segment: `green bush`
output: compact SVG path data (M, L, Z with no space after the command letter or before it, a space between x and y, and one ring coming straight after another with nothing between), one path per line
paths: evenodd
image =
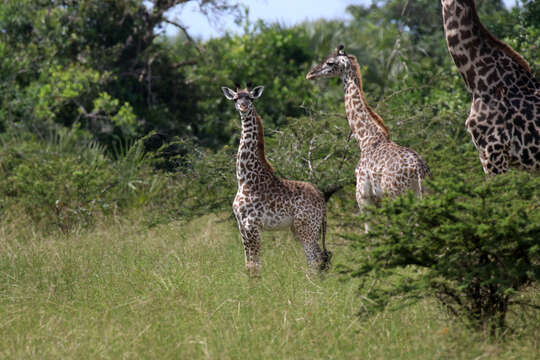
M168 179L166 195L160 203L164 211L170 213L168 217L188 219L210 213L221 211L229 211L232 216L231 206L237 189L235 172L236 156L236 147L225 146L218 151L213 151L197 146L193 141L183 140L178 143L183 148L188 149L185 155L179 157L179 162L184 165L176 172L168 174Z
M265 129L267 158L273 166L277 175L282 178L311 182L320 190L329 196L346 186L354 184L354 167L359 157L359 149L355 140L350 137L350 129L344 114L320 112L310 112L307 116L291 119L286 127L274 129L269 127Z
M376 300L380 306L397 294L404 300L433 295L453 314L468 320L474 326L494 333L496 329L505 328L505 318L511 305L519 304L519 292L529 285L540 281L540 213L538 209L540 202L540 180L529 174L516 172L485 180L482 174L475 175L458 173L450 173L429 183L429 195L420 201L411 194L405 195L394 201L384 200L380 207L372 209L372 215L368 217L374 226L369 234L351 235L353 256L351 265L343 266L341 270L357 277L376 276L383 283L368 290L366 296Z
M227 35L218 39L212 39L204 43L204 61L198 62L187 70L188 81L197 84L200 98L197 103L197 110L194 115L197 119L192 125L192 132L202 145L216 149L225 144L232 145L236 143L240 136L237 110L221 95L220 86L234 87L235 82L243 87L249 83L265 86L265 96L257 104L257 110L267 125L274 126L286 126L288 117L297 117L305 115L301 105L317 92L313 82L309 82L305 78L311 63L316 57L309 47L309 37L306 29L300 26L288 28L276 24L268 25L260 21L255 24L246 23L246 33L242 35ZM181 46L177 52L186 54ZM192 59L190 54L185 61Z
M0 179L1 208L7 215L27 217L45 231L59 229L65 232L93 225L97 216L116 214L126 209L145 205L160 191L163 180L159 173L153 174L149 159L147 161L140 142L126 147L116 153L116 160L112 160L103 146L91 141L85 133L76 129L72 131L63 131L46 139L40 140L29 134L3 137L0 146Z

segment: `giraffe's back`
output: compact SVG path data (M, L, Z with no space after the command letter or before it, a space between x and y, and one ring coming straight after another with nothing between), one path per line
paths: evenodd
M420 186L423 179L430 176L430 169L426 162L413 150L398 145L393 142L389 142L379 146L375 149L363 153L356 170L357 180L361 186L367 187L374 198L381 198L384 194L392 197L398 195L408 190L412 190L418 193L421 191Z
M311 223L315 227L321 224L325 216L325 200L322 194L313 184L306 182L291 180L280 179L281 187L281 196L277 196L282 204L281 211L275 218L281 218L281 227L294 225Z

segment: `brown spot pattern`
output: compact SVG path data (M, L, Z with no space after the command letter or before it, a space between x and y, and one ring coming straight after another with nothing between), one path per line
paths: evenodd
M520 54L491 34L480 21L476 9L474 0L442 0L442 9L444 26L448 49L469 90L472 94L472 102L469 115L465 123L474 145L477 149L485 174L497 174L506 172L510 167L540 173L540 147L537 146L540 141L540 84L531 73L529 65Z

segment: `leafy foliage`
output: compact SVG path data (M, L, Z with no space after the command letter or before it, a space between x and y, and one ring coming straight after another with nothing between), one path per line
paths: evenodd
M0 191L2 195L1 210L7 218L16 217L28 218L32 222L47 231L59 229L65 233L92 225L98 217L120 213L127 208L143 206L147 201L155 198L155 193L161 186L162 180L156 175L151 174L152 168L145 157L141 143L134 144L118 154L116 161L112 162L104 147L89 139L82 132L76 130L54 134L46 141L39 140L34 137L23 137L12 134L8 137L3 137L0 150Z
M399 288L376 289L377 296L383 303L398 291L408 297L434 295L454 314L468 318L474 325L491 331L504 326L505 317L520 290L531 284L540 280L540 221L538 207L540 202L539 181L530 174L512 173L485 181L481 175L475 177L456 173L429 182L430 195L419 201L411 193L393 201L386 201L378 208L374 209L370 219L375 225L370 233L360 236L353 236L354 264L351 269L353 277L373 273L383 280L397 275ZM396 271L412 265L416 271Z
M300 106L312 93L313 85L305 82L305 74L314 55L309 47L308 36L304 28L299 27L290 29L277 25L268 25L260 21L253 25L248 24L245 35L235 36L227 35L218 39L212 39L205 43L205 61L194 65L189 72L189 80L199 84L201 95L196 114L197 120L192 124L194 133L201 140L203 145L215 147L224 144L235 144L239 137L237 113L227 100L221 95L220 86L234 87L235 82L244 87L248 83L265 86L265 98L257 106L257 110L268 125L275 126L284 126L288 117L298 117L304 113Z
M167 20L166 11L193 1L200 6L201 11L210 14L235 11L236 7L225 0L202 1L196 0L149 1L137 0L105 1L98 0L38 2L9 0L0 5L0 44L2 84L0 123L7 124L18 123L35 132L46 133L58 124L68 127L75 125L88 129L97 140L109 146L118 141L131 139L145 134L151 130L157 130L171 137L189 131L190 124L194 123L194 113L197 91L186 79L182 68L192 62L178 62L166 43L158 38L159 29Z

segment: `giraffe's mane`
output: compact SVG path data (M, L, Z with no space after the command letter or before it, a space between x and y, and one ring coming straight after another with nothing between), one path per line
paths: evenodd
M354 67L359 84L360 90L360 94L365 105L368 111L372 118L384 133L389 137L389 132L385 124L380 116L371 108L367 102L362 86L362 79L360 69L360 67L356 58L354 55L348 55L349 59L350 59L351 63Z
M272 172L274 171L272 166L271 165L267 160L265 155L264 142L264 134L262 120L260 116L255 111L255 115L258 126L258 147L260 158L263 164L268 170Z
M511 47L507 44L495 37L483 24L480 20L476 9L475 0L469 0L471 4L472 13L474 22L478 25L479 29L490 42L496 47L511 58L525 70L526 72L531 73L531 69L527 61L517 52Z

